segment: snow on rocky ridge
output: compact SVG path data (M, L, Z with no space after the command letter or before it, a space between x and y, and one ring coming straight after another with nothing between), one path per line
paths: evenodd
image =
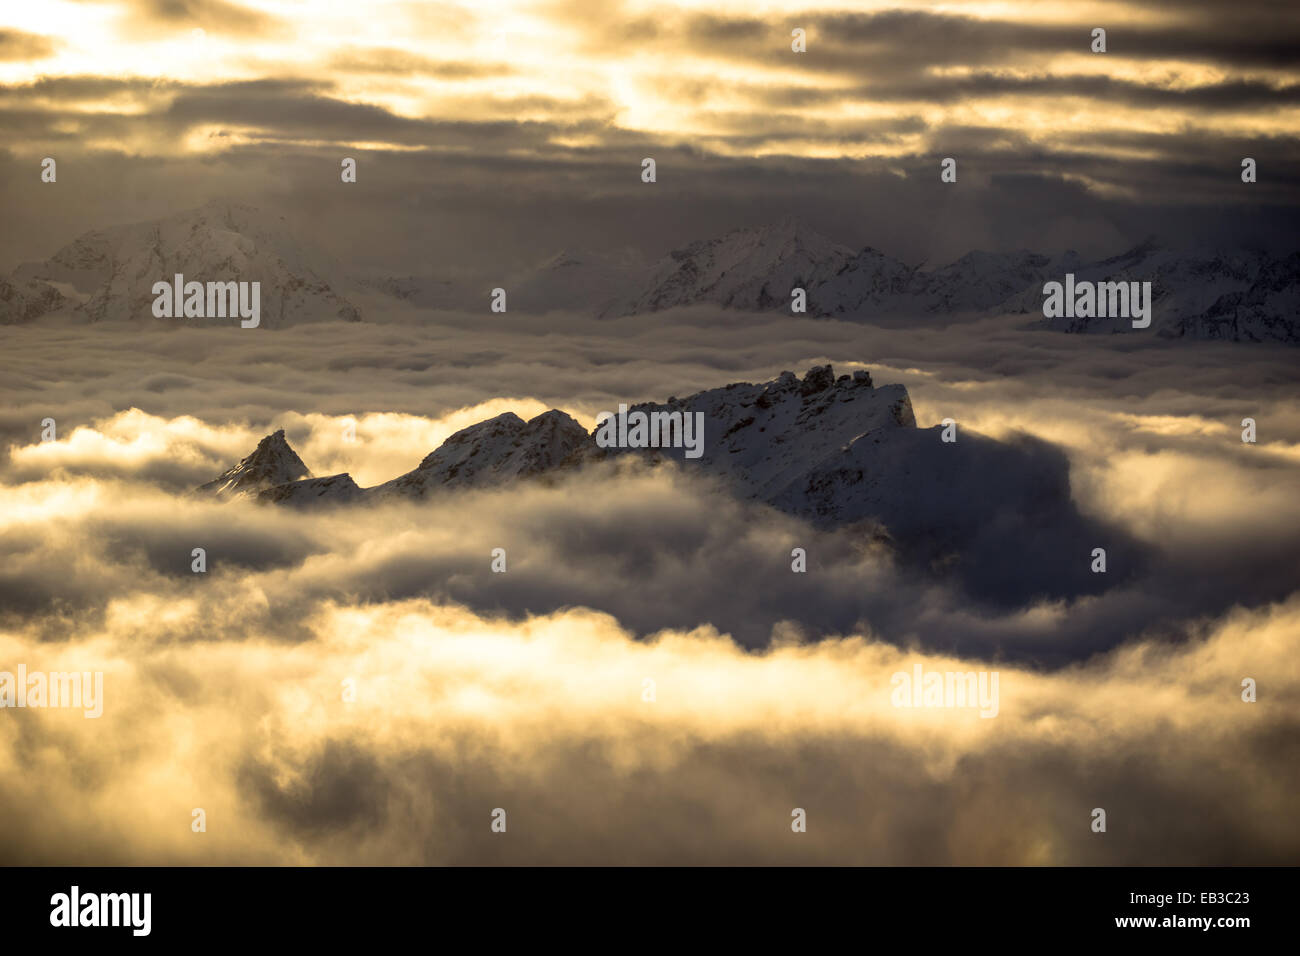
M300 458L287 442L284 430L280 429L262 439L251 454L213 480L196 489L196 493L213 495L224 500L253 497L265 489L282 486L310 476L310 472Z
M890 540L899 558L957 577L987 597L1021 600L1034 595L1091 593L1104 586L1085 559L1100 541L1107 545L1115 571L1111 581L1123 580L1139 554L1130 541L1078 514L1071 498L1067 458L1057 448L1028 436L1001 442L961 429L955 442L943 441L941 426L918 428L904 385L875 386L865 369L836 377L830 365L811 368L801 380L790 371L762 384L738 383L656 403L633 404L627 411L703 414L704 454L689 460L682 448L604 448L571 416L554 409L526 421L509 412L457 431L408 473L366 490L345 474L313 479L279 432L262 440L254 454L197 492L303 507L430 499L462 489L500 487L522 480L544 480L629 453L648 459L675 460L685 472L698 468L742 498L764 503L823 527L859 527L873 540Z
M1300 344L1300 251L1278 257L1259 251L1177 251L1149 239L1120 255L1088 263L1071 250L1054 257L1028 251L1001 253L974 251L938 268L910 266L870 247L855 254L796 223L736 230L721 239L693 243L670 254L622 310L623 315L699 303L759 311L790 311L792 289L806 289L808 315L853 320L932 314L1009 312L1042 315L1044 282L1063 280L1067 272L1090 281L1152 281L1157 319L1154 332L1163 337ZM1085 319L1045 320L1042 327L1067 332L1132 332L1129 320Z
M86 233L43 262L22 264L10 277L0 277L0 323L29 322L49 313L70 313L90 321L151 319L154 283L181 274L189 281L260 281L263 327L272 328L309 320L359 320L359 310L338 291L363 292L416 309L485 309L489 289L501 284L511 310L536 313L559 309L607 317L634 315L695 305L789 314L793 288L806 290L808 316L858 321L968 313L1018 313L1042 317L1043 285L1073 273L1079 281L1152 281L1154 325L1144 333L1163 337L1300 344L1300 251L1279 257L1257 250L1176 250L1148 240L1120 255L1089 263L1071 251L1053 257L1030 251L999 253L973 251L943 266L909 265L869 247L856 252L791 219L689 243L647 267L632 252L565 252L508 277L396 276L348 277L339 266L291 236L287 221L240 203L216 201L165 219ZM1108 318L1041 319L1037 327L1066 332L1133 332L1128 320Z
M261 282L262 325L273 328L310 320L360 320L359 311L335 290L347 282L339 266L294 238L286 220L244 204L217 200L167 218L87 232L44 261L18 266L9 282L0 281L0 322L29 321L72 302L57 294L60 283L83 293L71 310L79 317L92 322L153 319L153 285L182 273L187 281ZM24 294L21 307L4 306L6 285L18 285Z
M897 384L875 387L864 369L837 379L829 365L811 369L802 380L789 371L763 384L738 383L661 403L632 404L628 411L704 413L704 455L695 465L729 480L744 497L767 499L806 473L810 466L829 457L865 434L916 427L906 387ZM312 476L285 440L283 429L264 439L252 455L198 491L228 496L255 494L265 501L336 501L336 492L348 500L422 499L446 490L495 486L521 479L534 478L623 454L642 453L638 448L599 448L593 438L575 419L560 410L551 410L525 421L510 411L455 432L410 471L378 486L359 490L344 474L330 487ZM682 459L682 448L644 450L647 456Z

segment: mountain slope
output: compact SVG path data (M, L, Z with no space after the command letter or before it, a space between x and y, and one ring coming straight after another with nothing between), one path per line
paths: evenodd
M197 488L196 493L213 495L223 500L253 497L265 489L310 477L310 472L296 453L289 445L282 428L262 439L253 453L215 479Z
M643 286L622 309L622 314L652 312L688 304L708 303L731 308L760 311L789 306L793 287L814 288L832 277L853 259L852 251L807 228L797 220L789 219L767 226L735 230L722 237L694 242L671 253L654 268Z
M631 406L628 411L704 414L704 435L701 457L687 460L683 449L658 449L657 454L687 462L687 466L725 477L742 496L764 499L862 434L915 426L907 390L902 385L873 386L869 373L863 370L836 378L830 365L811 368L802 380L785 371L776 380L760 384L738 383L662 403L644 403ZM588 453L595 457L645 453L640 450L613 448Z
M1058 263L1043 277L1047 280L1064 281L1066 272L1074 273L1075 282L1151 282L1151 328L1134 331L1131 316L1086 317L1068 316L1041 319L1042 328L1072 333L1098 334L1139 332L1159 337L1300 344L1300 252L1277 258L1261 251L1177 250L1150 238L1124 253L1091 263ZM1039 282L1004 302L1003 311L1040 315L1044 298Z
M793 288L807 291L807 316L861 321L991 312L1041 315L1044 283L1073 273L1078 281L1151 281L1154 301L1152 327L1141 334L1175 338L1300 344L1300 252L1279 256L1255 250L1178 250L1150 239L1116 256L1089 262L1070 251L1055 257L1029 251L1002 253L974 251L939 267L911 266L868 246L856 253L792 218L688 243L648 268L633 252L563 253L508 277L456 274L349 278L338 265L292 236L291 223L246 205L219 200L164 219L85 233L41 263L26 263L0 281L0 324L29 322L57 311L95 322L152 319L153 283L181 274L189 281L260 281L261 326L270 328L317 320L359 320L360 312L339 290L363 296L379 309L385 297L425 310L486 310L491 288L504 287L511 311L536 312L563 310L604 317L646 314L677 307L706 305L752 311L790 313ZM1039 322L1038 328L1077 333L1133 332L1130 318L1062 318ZM239 321L228 319L162 319L174 326Z
M643 287L610 314L637 314L702 303L753 311L790 311L792 288L801 287L807 291L807 315L860 321L937 314L1004 312L1041 315L1044 283L1074 274L1077 281L1151 281L1154 304L1152 328L1146 332L1164 337L1300 344L1300 252L1278 257L1251 250L1178 250L1150 239L1116 256L1088 262L1071 251L1053 257L1029 251L1002 253L974 251L936 269L910 266L869 247L856 254L794 221L732 232L721 238L694 242L675 250L658 266ZM1041 326L1058 332L1133 332L1130 317L1046 319Z
M372 498L422 498L438 490L493 485L516 479L536 476L562 466L587 440L588 434L574 419L559 410L550 410L526 422L510 411L468 427L452 435L413 470L368 491Z
M65 298L55 287L41 280L17 278L11 281L0 277L0 324L13 324L31 321L59 308L64 304Z
M244 204L214 201L164 219L115 227L83 234L44 262L23 264L13 273L16 281L65 282L89 296L75 311L89 322L152 320L153 284L182 273L187 281L260 281L261 326L275 328L304 321L327 320L359 321L358 309L334 290L343 281L340 268L293 237L287 221ZM238 323L238 318L166 319L170 322L207 323Z
M664 402L633 405L627 411L704 416L702 455L686 459L685 448L602 448L572 417L553 409L526 422L509 412L456 432L409 473L370 489L359 489L348 475L301 479L305 469L278 432L264 439L253 456L202 489L226 497L254 491L259 501L300 506L427 499L460 489L501 487L626 455L676 460L686 472L696 471L716 478L736 496L762 502L823 527L860 527L870 539L888 541L901 561L956 580L988 601L1014 603L1037 597L1094 593L1132 573L1141 557L1139 548L1121 534L1079 514L1071 498L1068 458L1053 445L1024 436L1001 442L960 428L955 442L943 441L941 426L918 429L906 389L900 385L874 386L866 370L836 377L830 365L811 368L801 380L789 371L764 384L736 383ZM1091 549L1105 546L1114 569L1110 577L1090 573Z
M257 493L256 498L261 503L285 504L298 507L306 507L321 504L344 504L354 502L363 497L363 491L346 472L335 475L317 478L305 478L265 488Z

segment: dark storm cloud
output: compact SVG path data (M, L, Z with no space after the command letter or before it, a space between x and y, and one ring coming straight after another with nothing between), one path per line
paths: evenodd
M867 101L942 102L995 96L1112 98L1128 107L1171 107L1190 110L1263 110L1300 103L1300 84L1275 85L1255 80L1234 80L1184 87L1162 87L1109 76L1060 76L1044 75L1024 77L992 73L979 73L967 76L951 77L920 75L896 80L886 76L873 80L869 86L783 86L768 84L710 84L710 91L698 91L701 100L722 90L738 95L757 106L803 107ZM689 90L688 80L682 87Z
M628 774L600 746L559 740L542 747L525 773L511 767L504 755L476 747L451 756L431 749L401 749L364 765L358 742L327 740L314 752L251 763L243 769L260 810L328 859L473 865L561 863L572 865L923 865L1023 865L1044 849L1035 842L1051 832L1056 856L1080 865L1290 864L1296 851L1289 838L1275 843L1264 837L1256 820L1221 813L1241 795L1233 777L1282 758L1281 736L1300 728L1291 717L1276 715L1277 738L1251 733L1242 750L1207 775L1198 761L1205 754L1161 751L1153 770L1135 772L1123 752L1079 756L1044 742L993 745L979 760L964 761L952 779L935 780L918 751L872 735L846 737L809 732L789 741L765 741L753 734L717 741L689 740L668 773L643 766ZM798 806L817 821L806 842L788 840L791 808ZM1113 841L1101 841L1084 825L1093 805L1106 807ZM388 807L420 838L410 846L381 813ZM508 808L509 841L490 831L491 811ZM296 780L310 780L318 789L295 794L296 784L279 784L287 764ZM345 792L354 800L336 807L331 796ZM653 749L651 729L637 746ZM1160 748L1154 735L1137 746ZM985 844L978 834L995 832L998 838ZM1287 780L1300 783L1292 763ZM1207 831L1206 820L1225 820Z
M1164 134L1122 129L1062 131L1036 143L1024 132L992 126L929 125L915 114L853 125L776 109L761 130L748 130L743 115L719 113L720 135L706 141L741 148L830 136L886 145L920 135L919 154L861 159L719 158L695 147L670 147L653 136L583 119L564 124L513 120L436 121L396 116L379 106L342 102L305 79L163 90L89 78L0 91L0 125L12 132L9 156L0 151L0 191L13 228L0 237L0 269L45 256L87 229L160 216L220 195L280 208L362 270L515 273L563 249L634 246L651 257L693 240L794 214L851 247L871 245L906 261L953 259L973 248L1114 253L1152 233L1202 237L1227 246L1243 239L1273 244L1291 234L1296 202L1296 137L1193 130ZM406 143L420 152L366 151L359 156L365 174L348 202L337 191L338 148L311 149L289 143L228 147L192 160L85 151L85 142L126 142L150 129L174 142L198 128L269 137L366 139ZM105 94L163 98L143 115L43 109L30 96L76 99L102 88ZM34 192L19 186L48 154L60 162L59 189ZM964 180L959 190L938 188L937 161L943 156L958 156ZM1246 188L1240 183L1240 157L1257 158L1261 181ZM649 188L639 182L640 159L656 157L660 182ZM555 140L588 136L591 145L563 146Z
M437 60L397 48L373 47L352 47L337 51L328 62L329 69L350 73L369 74L389 74L401 76L426 76L446 80L456 80L509 75L517 71L508 63L482 63L452 60Z
M700 56L771 65L789 54L791 28L798 26L809 31L809 54L799 62L799 69L817 72L874 75L921 72L928 67L1009 65L1065 53L1089 53L1093 26L1108 27L1108 58L1171 58L1235 67L1289 68L1299 64L1300 15L1292 7L1273 6L1258 18L1224 7L1218 16L1205 15L1197 21L1174 25L1129 25L1119 16L1113 23L1067 25L904 10L864 13L791 10L778 18L694 13L632 15L613 5L595 14L581 1L551 7L556 14L582 27L589 51L607 55L628 49L687 49Z
M175 141L195 128L222 125L267 141L368 140L428 148L488 150L506 154L527 148L536 155L556 134L601 131L615 107L599 96L568 100L540 95L490 98L475 111L486 120L467 120L402 117L376 104L351 102L333 95L335 82L291 77L197 85L163 81L86 76L46 78L28 84L0 88L0 101L15 104L0 110L0 124L35 141L68 138L68 125L74 126L74 142L98 142L148 133ZM71 103L88 101L129 103L137 109L129 114L93 107L77 109ZM540 112L557 118L555 122L521 121L515 117L522 112Z
M116 77L92 75L69 75L65 76L44 76L24 84L13 84L0 87L0 99L21 103L37 101L59 104L62 109L74 101L122 98L143 100L147 94L168 94L185 90L188 84L168 79ZM238 82L198 88L221 92L234 90L254 98L272 95L314 92L329 86L323 82L288 78Z
M120 15L120 30L133 37L156 34L166 31L187 31L198 28L215 33L246 37L283 35L289 28L285 22L256 8L256 4L243 4L222 0L78 0L78 2L118 7Z
M27 33L12 29L0 28L0 61L16 61L44 59L53 55L58 45L52 38L36 34Z
M435 124L429 121L399 117L379 106L361 103L352 103L326 96L305 95L286 90L278 83L268 86L259 81L252 83L234 83L185 91L174 98L165 112L166 119L184 129L197 124L223 123L239 127L249 126L283 138L381 138L391 142L420 142L428 139Z

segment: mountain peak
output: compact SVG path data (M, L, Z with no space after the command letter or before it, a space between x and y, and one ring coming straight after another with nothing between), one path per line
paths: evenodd
M719 238L697 241L671 251L653 270L643 290L627 305L630 313L651 312L687 304L704 303L763 312L789 304L792 288L810 289L835 276L853 257L853 251L821 235L793 216L772 223L734 230Z
M311 477L310 472L288 442L282 428L262 438L252 453L214 480L199 487L198 492L212 494L219 498L226 499L253 496L265 489Z
M14 275L24 281L67 284L86 296L76 307L77 313L92 322L153 320L154 284L180 274L188 281L246 281L260 284L261 326L270 328L323 319L360 320L359 311L334 290L347 282L339 264L294 236L284 216L228 199L212 199L204 204L157 219L109 227L84 233L43 262L22 264ZM236 321L228 317L211 321Z
M553 409L525 421L513 412L507 412L456 432L422 460L415 469L371 490L380 498L401 497L421 498L438 490L500 484L513 479L538 475L561 466L576 453L589 437L580 424L564 412Z

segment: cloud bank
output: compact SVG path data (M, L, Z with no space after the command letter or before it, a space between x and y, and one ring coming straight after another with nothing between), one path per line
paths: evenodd
M0 476L0 669L104 671L105 716L36 709L0 711L0 808L1 856L24 863L1292 863L1300 850L1291 803L1296 765L1297 505L1300 424L1290 355L1205 342L1184 347L1026 332L1015 317L896 329L684 310L642 325L565 316L433 316L424 324L323 325L250 337L242 331L16 326L4 362L6 458ZM226 468L281 424L317 474L349 469L382 480L412 466L454 429L502 411L560 406L588 423L598 410L824 362L907 384L921 425L947 417L993 436L1029 432L1064 449L1078 506L1124 527L1157 555L1137 579L1080 600L985 608L942 578L901 566L880 543L739 502L687 469L592 469L551 483L457 494L424 505L311 513L198 500L185 491ZM920 663L926 671L999 672L999 713L893 707L891 677ZM1242 445L1239 421L1258 417L1260 444ZM808 548L809 572L790 573L793 546ZM57 418L58 441L38 441L45 416ZM489 570L493 547L506 548L508 572ZM808 812L808 833L790 832L792 809ZM191 572L192 548L206 548L208 572ZM1239 699L1245 677L1258 680L1258 703ZM507 810L507 833L490 832L493 809ZM1095 807L1107 809L1108 832L1089 829ZM190 830L193 809L206 811L207 832Z

